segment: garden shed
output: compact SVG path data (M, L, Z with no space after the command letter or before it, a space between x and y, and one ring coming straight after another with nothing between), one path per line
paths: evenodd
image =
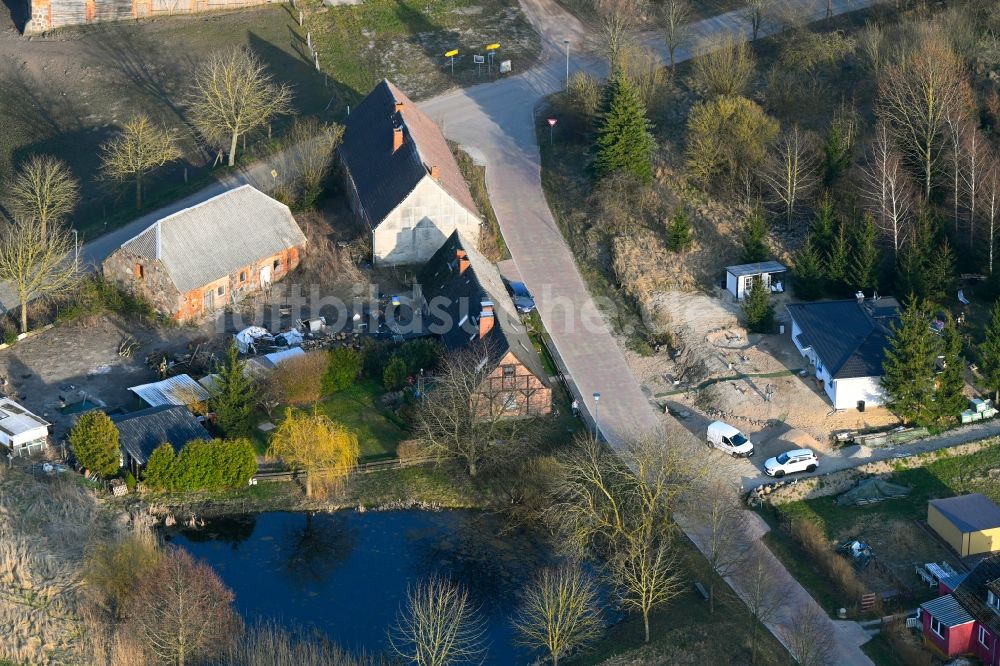
M740 300L744 298L758 281L762 281L765 287L773 291L783 291L783 287L779 277L788 270L784 265L776 261L763 262L730 266L726 270L726 289Z
M928 504L928 525L939 535L962 557L991 552L1000 550L1000 508L986 496L976 493L949 498L932 500Z

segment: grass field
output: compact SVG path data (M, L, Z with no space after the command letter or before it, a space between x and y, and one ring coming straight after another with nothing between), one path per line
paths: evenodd
M408 437L403 425L393 413L383 408L379 403L379 398L385 391L375 381L365 380L323 399L316 408L335 422L343 425L356 434L359 442L361 463L395 458L397 446ZM264 454L268 445L268 437L258 429L254 429L254 441L258 454ZM275 410L275 423L280 425L284 409Z

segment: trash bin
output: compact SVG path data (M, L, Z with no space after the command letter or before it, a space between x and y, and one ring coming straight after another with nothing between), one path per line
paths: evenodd
M864 412L865 410L865 401L860 399L857 403L857 408L859 412Z
M784 335L785 331L785 327L784 324L780 324L779 327L779 333L780 335Z

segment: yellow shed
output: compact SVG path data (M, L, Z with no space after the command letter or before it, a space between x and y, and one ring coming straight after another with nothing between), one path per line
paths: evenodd
M944 499L931 500L928 505L927 523L962 557L1000 550L1000 508L983 494L970 494Z

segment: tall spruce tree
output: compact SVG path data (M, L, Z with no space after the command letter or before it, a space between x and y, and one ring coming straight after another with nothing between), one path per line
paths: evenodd
M687 212L683 207L679 207L667 225L667 246L671 251L678 252L682 252L687 249L691 242L691 227Z
M991 320L985 332L985 339L978 345L979 368L985 384L989 390L993 392L995 401L1000 399L1000 299L994 305Z
M935 249L928 253L928 259L924 271L924 298L933 303L938 304L944 303L954 287L955 267L955 256L948 239L944 238L939 244L935 243Z
M595 170L599 176L620 172L631 174L643 183L649 183L652 179L652 157L654 142L651 132L651 124L647 118L645 105L635 85L621 69L617 69L610 78L606 86L604 105L597 130Z
M938 421L942 423L954 423L967 405L967 399L964 394L965 382L964 376L965 362L962 352L962 339L953 317L947 314L944 328L942 334L942 369L938 375L934 403Z
M819 298L823 295L825 287L825 277L820 255L811 236L796 256L794 267L794 286L796 296L805 300L814 300Z
M824 257L830 252L840 225L830 193L826 191L820 200L810 230L816 250Z
M767 221L761 208L756 206L751 212L744 224L742 241L743 249L743 262L748 263L754 263L766 261L770 256L770 252L765 242L768 231Z
M850 270L851 252L851 244L846 225L841 222L838 222L828 251L825 258L825 271L830 289L840 294L852 291L851 280Z
M935 390L935 365L939 341L930 329L927 309L923 303L911 295L904 308L899 323L893 327L893 333L884 357L882 385L889 398L887 406L905 422L923 426L933 423L936 415L934 406Z
M249 437L253 430L253 414L257 400L257 387L254 379L247 374L245 364L239 357L239 352L235 342L231 341L227 349L225 360L217 368L217 379L210 398L210 405L216 416L216 422L228 438Z
M770 300L770 292L761 280L756 280L749 293L745 297L743 303L743 310L746 327L750 332L761 333L769 333L773 329L774 321L774 310Z
M878 231L871 216L866 214L863 218L855 222L852 229L850 269L850 275L857 289L868 292L877 290L880 254L877 245Z

